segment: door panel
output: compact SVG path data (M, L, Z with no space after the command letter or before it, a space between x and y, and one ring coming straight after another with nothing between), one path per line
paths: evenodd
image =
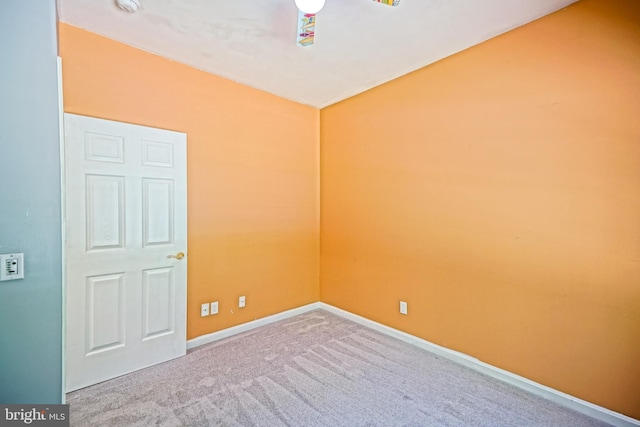
M169 180L147 179L143 179L143 210L144 232L144 246L173 244L173 231L175 227L173 216L174 208L173 195L174 191L173 186L173 182Z
M97 352L101 352L125 346L125 292L124 274L111 274L87 278L86 285L86 331L87 355Z
M142 141L143 155L143 164L147 166L166 167L173 168L173 146L162 142L146 140Z
M186 135L176 132L74 115L65 113L65 200L66 244L66 352L67 392L186 354L186 286L187 258L168 258L179 252L187 253L186 226Z
M120 248L124 248L124 176L86 175L86 224L87 250L94 250Z
M175 303L174 297L175 293L174 286L175 288L173 269L169 268L161 268L159 269L147 270L143 272L143 309L144 329L143 340L151 339L163 335L173 333L175 323L173 314Z

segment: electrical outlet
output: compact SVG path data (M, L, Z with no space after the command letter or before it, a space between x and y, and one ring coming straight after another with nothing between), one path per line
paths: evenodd
M207 303L205 303L201 305L201 317L204 317L209 315L209 304Z
M240 296L238 301L238 305L240 309L241 308L245 307L245 296Z
M407 315L408 313L408 309L407 302L403 301L400 301L400 313L404 315Z
M218 313L218 301L216 301L210 303L210 314L213 315Z

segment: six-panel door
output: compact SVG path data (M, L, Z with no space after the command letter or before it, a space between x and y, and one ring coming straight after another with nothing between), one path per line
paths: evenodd
M69 114L65 114L65 165L66 349L66 390L71 391L183 355L186 351L186 258L175 257L179 252L186 253L186 135L182 133Z

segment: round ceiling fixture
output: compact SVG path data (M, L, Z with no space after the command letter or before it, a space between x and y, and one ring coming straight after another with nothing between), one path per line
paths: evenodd
M116 0L116 3L120 9L130 13L135 13L140 7L141 9L141 4L140 0Z
M295 0L295 3L299 10L305 13L314 14L320 11L323 7L325 3L325 0Z

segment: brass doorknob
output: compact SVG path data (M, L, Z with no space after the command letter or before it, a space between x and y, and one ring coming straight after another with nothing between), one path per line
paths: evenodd
M174 258L178 260L180 260L184 258L185 254L183 252L179 252L175 255L168 255L167 258Z

